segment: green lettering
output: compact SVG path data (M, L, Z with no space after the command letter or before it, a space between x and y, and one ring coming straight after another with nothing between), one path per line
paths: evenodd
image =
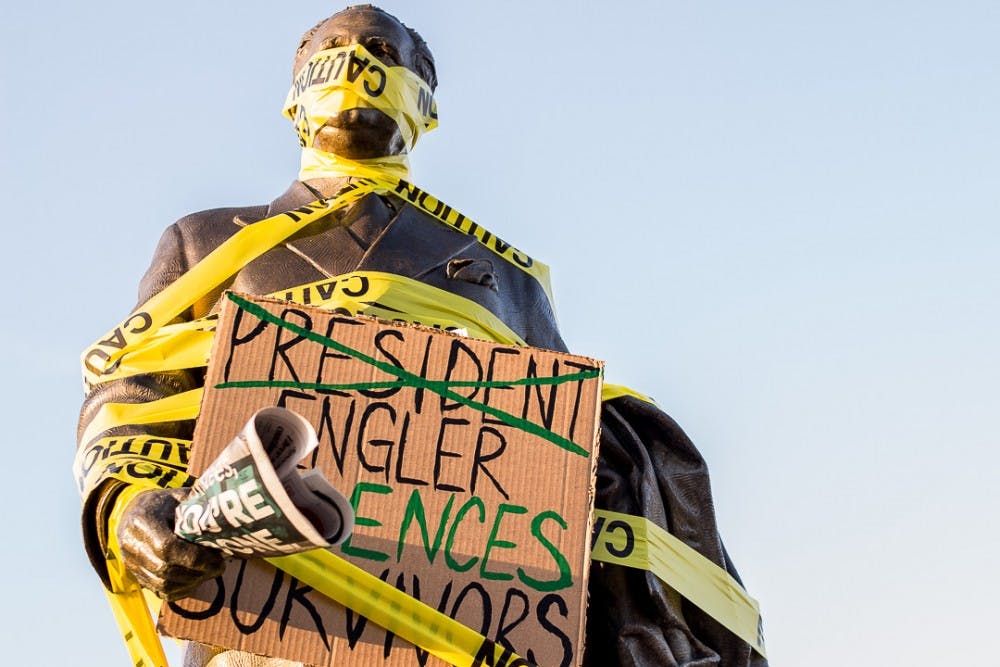
M449 531L445 547L445 561L449 568L457 572L464 572L472 568L478 560L478 557L471 557L466 563L461 564L454 560L451 553L458 527L467 512L474 506L478 506L479 510L479 523L485 523L485 505L481 499L473 495L469 500L465 502L456 514L455 519Z
M530 587L536 590L546 592L558 590L571 586L572 582L572 575L570 565L562 553L543 534L541 528L543 522L547 519L554 519L564 530L568 529L568 525L562 517L552 510L540 512L531 522L531 534L549 551L556 563L560 573L560 577L552 581L542 581L534 579L525 573L521 568L516 569L519 579Z
M480 568L480 576L485 579L498 580L508 580L513 579L513 574L487 571L487 566L491 551L495 547L509 549L516 548L517 544L510 541L496 539L504 513L519 514L527 514L527 509L521 506L506 504L500 504L497 513L491 532L488 538Z
M430 542L424 507L418 489L414 489L407 504L400 529L397 551L397 562L400 562L404 546L404 542L408 529L415 518L420 528L423 544L429 563L433 564L434 560L443 540L445 527L448 521L455 497L455 493L451 494L442 514L433 543Z
M355 512L355 526L361 526L380 527L382 523L372 518L361 516L358 512L362 493L375 493L385 495L390 494L394 491L391 487L379 484L359 482L355 487L350 498L350 502ZM389 555L382 552L360 548L352 545L353 534L343 542L340 548L343 553L350 556L381 562L389 559Z

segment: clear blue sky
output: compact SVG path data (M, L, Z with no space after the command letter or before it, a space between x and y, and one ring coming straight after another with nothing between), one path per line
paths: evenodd
M774 665L990 664L995 661L998 486L1000 187L1000 9L995 2L493 2L440 2L382 4L425 35L438 61L440 128L423 139L413 158L415 181L552 266L562 330L573 351L607 360L609 378L651 394L685 427L710 462L722 535L750 590L762 603ZM297 141L280 112L300 32L342 6L324 2L61 2L9 6L1 25L0 167L8 251L0 269L8 297L1 342L9 381L3 391L7 454L5 571L0 618L6 664L57 664L89 666L128 665L109 611L79 545L78 506L69 472L79 400L78 351L132 307L136 284L164 227L188 211L270 201L297 173Z

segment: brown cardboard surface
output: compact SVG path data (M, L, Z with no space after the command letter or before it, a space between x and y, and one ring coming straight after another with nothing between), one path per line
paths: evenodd
M198 475L261 406L281 405L303 414L318 431L320 446L306 467L319 466L330 481L352 499L358 516L355 533L334 553L512 649L538 666L575 665L582 659L601 377L538 386L450 387L452 391L489 407L488 411L440 396L427 386L385 386L400 379L378 363L404 369L416 378L438 381L514 381L525 378L565 376L602 367L601 362L562 353L500 345L425 328L350 317L274 299L244 297L278 318L369 356L366 361L259 318L224 300L194 441L190 471ZM407 665L442 664L437 660L260 561L234 561L224 576L203 585L193 598L165 605L159 628L168 635L319 665ZM512 425L490 410L498 410L535 426Z

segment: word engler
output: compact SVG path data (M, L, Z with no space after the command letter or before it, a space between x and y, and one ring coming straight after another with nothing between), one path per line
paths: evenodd
M318 469L301 474L296 465L319 445L315 431L307 420L287 409L271 407L256 411L243 429L205 470L194 485L188 498L181 502L176 511L175 533L183 539L221 550L231 556L274 557L340 544L353 529L353 512L346 498L327 481Z
M515 664L576 665L582 661L603 364L584 357L475 339L421 326L356 317L275 299L227 293L223 299L192 451L190 471L202 478L209 462L229 443L224 438L263 406L293 409L316 429L319 446L303 461L348 495L355 514L354 532L331 553L521 656ZM316 665L440 665L446 663L368 620L364 605L341 606L266 561L254 559L232 562L223 576L202 585L193 597L166 605L158 627L168 635ZM491 649L471 664L495 664Z

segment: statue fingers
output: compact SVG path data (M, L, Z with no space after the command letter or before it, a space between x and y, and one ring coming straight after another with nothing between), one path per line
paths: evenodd
M188 542L176 536L174 532L175 512L178 502L188 493L184 488L146 491L135 497L125 509L117 533L124 564L148 588L158 593L174 594L221 574L226 563L222 552Z
M216 576L203 571L193 570L172 564L165 564L161 567L152 570L137 564L131 571L138 583L144 588L151 591L161 598L167 600L176 600L191 596L203 582Z
M162 550L167 542L174 536L174 528L176 507L187 491L182 489L153 489L137 495L127 506L122 516L118 529L118 538L129 537L132 541L139 540L154 549Z
M223 553L219 550L192 543L172 535L172 539L167 540L162 549L165 560L171 564L195 572L203 572L209 579L222 573L225 568L226 559Z

